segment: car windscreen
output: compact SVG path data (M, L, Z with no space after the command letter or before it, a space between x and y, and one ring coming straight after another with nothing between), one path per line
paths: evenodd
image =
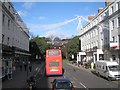
M118 65L114 65L116 66L108 66L110 71L120 71L120 69Z
M60 82L56 83L56 88L59 89L67 89L71 88L71 83L69 82Z

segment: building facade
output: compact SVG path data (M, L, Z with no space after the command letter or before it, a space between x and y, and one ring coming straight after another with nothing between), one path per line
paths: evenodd
M0 44L2 47L1 54L2 52L2 58L1 56L2 64L2 68L1 66L2 72L2 77L9 73L12 73L12 67L15 61L18 61L27 60L29 55L30 55L29 52L29 32L26 26L15 9L12 4L13 3L9 2L0 1L0 36L2 40L0 40Z
M109 8L109 44L110 48L109 51L110 53L109 54L110 60L115 60L119 61L120 59L120 0L117 0L117 1L110 5Z
M108 2L105 8L97 10L99 11L97 15L84 27L83 28L80 32L81 48L81 52L85 52L84 56L87 56L84 58L88 61L92 60L95 64L95 61L102 60L102 59L114 61L114 60L118 62L119 62L120 58L120 0L115 0L115 1L108 4ZM79 56L83 56L78 54L78 61L83 61L79 59Z

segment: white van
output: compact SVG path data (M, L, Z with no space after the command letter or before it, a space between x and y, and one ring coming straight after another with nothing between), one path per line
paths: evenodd
M98 76L102 76L108 78L108 80L120 80L120 67L118 63L113 61L101 60L100 61L96 61L95 65L96 69L95 67L95 72L96 72Z

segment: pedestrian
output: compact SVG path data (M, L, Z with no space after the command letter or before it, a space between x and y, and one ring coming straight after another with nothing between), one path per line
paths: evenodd
M30 64L30 61L28 61L28 64Z
M14 67L13 65L13 71L17 70L16 69L15 65Z
M32 66L33 65L29 64L29 69L30 73L32 70Z
M13 71L17 70L16 69L15 62L13 62Z
M25 63L24 66L25 72L27 68L27 63Z
M81 66L83 66L83 61L81 61Z
M78 63L78 67L80 67L81 62L79 60Z
M22 65L20 63L20 69L22 72Z
M19 62L19 66L21 71L22 71L22 62Z
M94 69L94 63L92 61L91 65L91 69Z

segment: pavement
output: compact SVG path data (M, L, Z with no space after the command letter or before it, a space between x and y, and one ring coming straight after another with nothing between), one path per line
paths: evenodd
M91 68L86 69L86 68L80 65L78 68L78 65L73 64L69 62L67 62L67 64L77 68L81 70L85 71L89 73L94 73L92 74L98 75L95 73L95 69L91 69ZM111 81L117 84L119 83L120 85L120 79L119 81L115 80L117 81Z
M90 68L87 69L84 67L80 65L80 66L73 64L69 62L67 62L67 64L77 68L88 72L93 72L95 70Z
M32 66L32 70L31 73L28 69L28 71L25 71L24 66L21 71L19 67L13 72L12 79L6 79L2 80L2 88L3 90L6 89L4 90L9 89L13 89L20 88L18 89L25 88L26 88L27 84L26 81L30 76L35 75L37 79L38 77L37 78L38 71L39 73L44 64L42 61L41 65L39 62L31 62ZM41 72L40 74L42 74Z

